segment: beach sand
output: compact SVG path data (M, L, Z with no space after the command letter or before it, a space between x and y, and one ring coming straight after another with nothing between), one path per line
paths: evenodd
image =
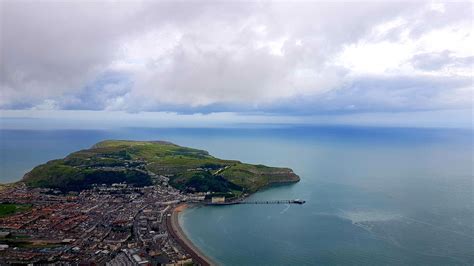
M187 237L182 229L179 224L178 217L179 213L185 210L189 206L186 204L180 204L172 211L171 216L167 221L168 229L172 236L191 256L194 262L203 265L218 265L200 251Z

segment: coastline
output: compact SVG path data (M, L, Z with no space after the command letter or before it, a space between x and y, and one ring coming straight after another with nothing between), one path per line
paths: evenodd
M188 254L190 254L194 262L200 265L206 266L217 265L198 248L190 241L182 229L179 224L178 218L179 212L183 211L187 208L187 204L180 204L171 211L171 217L167 217L167 224L168 230L173 238L185 249Z

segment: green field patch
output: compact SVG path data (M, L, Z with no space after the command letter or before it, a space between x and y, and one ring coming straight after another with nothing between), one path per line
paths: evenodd
M5 217L13 215L17 213L24 212L30 210L32 206L31 204L18 204L4 203L0 203L0 217Z

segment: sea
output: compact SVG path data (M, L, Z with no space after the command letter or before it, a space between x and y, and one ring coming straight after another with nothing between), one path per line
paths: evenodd
M121 128L106 130L0 130L0 182L4 183L17 181L33 167L52 159L61 158L71 152L89 147L99 141L106 139L165 140L181 145L203 149L220 158L240 160L244 162L292 168L302 180L296 184L272 186L253 194L248 200L302 199L307 202L302 205L258 205L198 206L190 207L180 215L179 222L192 242L217 263L223 265L474 265L474 216L473 131L468 129L402 128L350 127L346 126L273 126L261 125L256 127L212 128Z

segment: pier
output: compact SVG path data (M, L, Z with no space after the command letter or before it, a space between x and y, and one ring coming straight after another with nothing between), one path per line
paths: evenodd
M210 202L205 205L210 205L214 206L219 205L227 205L246 204L300 204L300 205L305 203L306 201L298 199L294 199L296 200L266 200L246 201L240 201L220 202Z

